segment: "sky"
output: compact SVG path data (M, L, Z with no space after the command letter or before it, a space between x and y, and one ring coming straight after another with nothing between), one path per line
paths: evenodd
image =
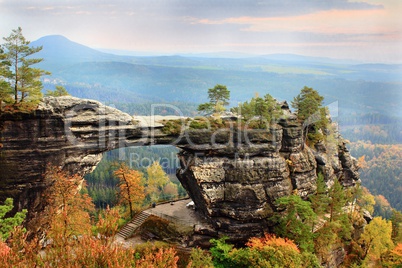
M402 63L402 0L263 0L259 1L237 0L108 0L0 0L0 35L4 37L9 35L12 29L22 27L24 36L31 41L47 35L62 35L73 41L95 48L111 49L164 54L220 52L224 51L260 54L289 53L303 55L356 60L366 62Z

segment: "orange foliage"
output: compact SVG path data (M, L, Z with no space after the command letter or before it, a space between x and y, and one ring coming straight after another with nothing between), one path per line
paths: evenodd
M375 202L381 206L384 207L390 207L390 204L388 200L382 195L378 195L376 196L375 197Z
M359 156L357 164L359 168L364 169L368 168L368 165L366 161L365 160L365 155L364 155L360 157Z
M16 268L21 267L36 267L35 263L37 254L38 253L37 240L33 239L33 240L27 243L27 233L19 226L14 228L10 235L8 239L8 245L0 240L0 268L7 268L11 267Z
M119 214L118 208L114 208L110 209L108 205L106 209L99 214L99 219L96 225L97 232L102 235L109 237L115 235L118 231L120 215Z
M70 175L58 168L53 167L49 167L45 175L46 179L52 181L53 184L48 191L47 196L49 204L46 208L44 217L48 219L46 223L50 225L50 229L48 234L56 243L58 242L67 243L67 240L72 237L77 235L90 234L91 230L91 226L89 213L93 208L93 204L91 198L86 194L81 193L80 190L85 187L84 180L80 175Z
M258 249L262 249L267 246L268 246L276 248L283 248L283 249L295 251L299 253L300 252L296 244L291 240L286 238L276 237L275 235L271 234L265 234L265 236L261 238L254 237L249 240L246 244L248 247Z
M144 256L144 257L137 261L135 267L142 268L168 268L166 267L173 268L178 268L177 264L179 257L175 254L177 253L175 249L171 247L172 248L159 248L159 249L155 254L151 251L147 252Z
M9 256L11 250L10 247L6 246L8 245L4 243L4 242L0 240L0 259L4 260L5 259Z
M142 175L139 171L130 169L127 165L123 163L114 173L115 176L119 178L120 182L119 183L119 188L120 190L119 195L120 203L129 206L130 212L130 216L133 217L135 207L143 201L145 197L144 187L141 182L142 180Z
M391 252L396 255L402 258L402 243L398 243L397 245Z

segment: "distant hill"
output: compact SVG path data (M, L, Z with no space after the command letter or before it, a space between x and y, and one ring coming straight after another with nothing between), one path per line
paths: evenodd
M339 105L341 114L351 114L378 113L401 116L400 101L402 97L401 65L371 64L358 64L349 61L284 54L255 56L239 55L224 53L196 55L152 56L147 57L116 55L99 51L74 42L62 36L55 35L43 37L31 43L32 46L43 46L43 50L36 55L45 59L39 66L53 74L45 80L46 88L63 83L70 93L78 97L92 98L118 106L122 104L126 107L131 103L157 102L162 103L193 103L194 107L207 99L207 90L218 83L227 85L231 93L232 106L251 98L257 92L261 95L268 93L281 100L292 100L304 86L313 87L325 96L327 104L335 102Z
M113 60L115 56L111 54L104 53L80 44L72 41L63 36L59 35L49 35L41 38L35 41L31 42L30 46L43 46L43 48L40 52L35 55L35 57L40 57L45 59L45 63L41 63L41 67L45 67L49 69L54 69L58 70L66 66L82 62L105 61Z

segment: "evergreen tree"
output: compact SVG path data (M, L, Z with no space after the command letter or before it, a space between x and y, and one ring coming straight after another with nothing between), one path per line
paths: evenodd
M240 115L245 121L248 121L249 125L253 126L257 128L266 128L268 123L269 125L273 120L277 120L283 113L281 107L277 102L270 94L266 94L263 98L259 97L258 95L254 97L248 102L241 103L236 107L232 108L231 111L236 113ZM258 123L255 125L253 124L253 120ZM256 120L252 119L255 117L257 118Z
M302 200L300 196L295 194L288 196L282 197L276 200L276 203L283 212L276 215L272 219L279 224L275 228L275 233L283 237L289 238L295 241L303 251L313 252L313 238L312 227L317 217L311 207L311 203L307 201Z
M22 29L20 27L11 31L13 32L8 37L4 37L5 42L3 46L5 48L5 52L3 56L6 63L10 70L5 75L5 81L10 84L13 91L14 99L14 104L22 103L25 102L31 104L37 104L42 96L41 89L42 91L42 83L40 79L42 75L50 74L42 69L30 67L42 61L44 59L38 58L31 58L32 55L40 51L43 47L29 47L30 42L26 40L22 33Z
M5 218L5 215L13 209L13 199L11 198L7 198L2 206L1 204L0 207L0 243L2 239L6 240L8 237L11 231L14 227L20 225L24 220L27 212L26 208L20 212L18 212L12 217Z
M6 56L1 46L0 47L0 112L2 111L2 107L3 103L11 103L12 101L12 89L10 85L5 79L10 76L10 73L8 64L6 60Z
M324 97L320 95L317 91L312 88L307 87L305 86L301 91L293 100L291 103L292 107L296 108L296 112L298 117L301 121L306 121L309 117L313 115L322 107L322 103L324 99Z
M210 102L198 105L198 111L209 113L210 112L221 112L225 110L225 106L229 105L228 101L230 97L230 92L225 85L222 85L218 84L213 88L208 89L208 94L210 101Z
M317 187L316 193L309 196L309 198L311 202L311 206L313 210L317 215L320 218L324 218L325 220L325 214L327 213L328 207L330 201L328 196L327 193L328 190L322 173L318 173L317 179L316 183Z
M67 91L64 86L57 85L55 90L54 91L48 90L47 91L45 94L45 96L51 96L55 97L64 96L68 96L70 95Z
M322 106L324 97L320 95L317 91L311 88L305 86L297 96L293 100L291 104L296 110L297 116L300 121L303 122L303 136L305 141L307 138L314 143L322 139L322 134L320 134L320 129L323 129L328 123L326 116L326 109ZM309 136L309 131L311 133Z
M390 220L391 220L392 224L392 238L395 244L396 243L402 243L402 214L400 211L394 210L393 209L393 214Z

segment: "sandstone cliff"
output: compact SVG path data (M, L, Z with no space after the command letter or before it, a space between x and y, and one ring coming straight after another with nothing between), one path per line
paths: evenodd
M15 198L15 204L18 209L29 208L28 218L32 217L34 213L41 210L42 204L41 198L48 184L43 177L47 164L54 165L70 171L83 175L93 170L102 158L102 152L122 146L132 137L140 136L141 132L133 125L132 117L115 109L105 106L98 102L70 97L48 97L43 100L35 111L31 113L4 114L0 115L0 174L0 202L7 197Z
M223 138L219 139L224 146L217 143L215 151L207 133L190 135L193 144L178 145L184 150L179 154L181 168L177 173L178 178L202 213L210 219L215 231L215 235L226 235L237 240L245 240L252 235L262 235L264 231L269 230L269 223L268 219L276 209L274 204L276 199L297 192L300 196L305 197L315 192L318 171L322 173L328 186L331 186L337 177L345 187L354 186L359 179L357 169L356 160L349 154L344 141L332 127L328 134L334 139L317 143L314 149L303 145L301 125L290 111L286 103L281 106L285 115L277 124L273 124L268 130L227 130L219 133Z
M359 178L355 159L350 156L341 137L331 129L331 141L324 141L311 148L303 145L301 125L290 111L286 103L281 104L285 115L277 124L273 124L266 130L249 130L235 127L216 130L202 130L184 129L180 134L174 135L163 134L160 125L141 125L129 115L95 101L81 99L70 97L47 97L31 114L0 114L0 168L1 172L0 187L0 198L13 197L18 209L28 208L30 217L34 217L42 208L42 195L48 185L42 176L48 163L82 175L91 171L97 165L104 151L127 146L157 144L173 144L182 149L180 154L181 168L176 174L195 203L198 209L211 223L214 229L207 232L214 235L223 234L228 235L235 240L243 240L254 235L260 235L270 227L267 219L275 209L274 201L278 198L296 192L303 197L315 192L317 173L322 172L329 186L337 177L347 187L353 186Z

